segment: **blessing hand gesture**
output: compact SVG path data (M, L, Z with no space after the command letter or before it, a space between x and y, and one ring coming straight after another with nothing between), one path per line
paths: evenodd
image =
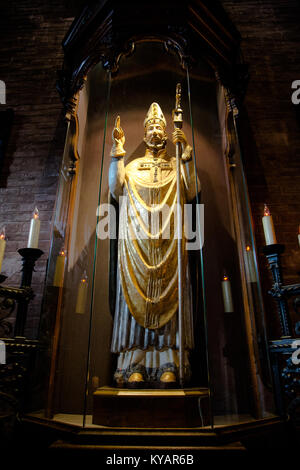
M116 157L125 155L124 145L125 141L125 137L124 132L120 125L120 116L118 115L115 121L115 125L112 134L112 139L113 145L111 151L111 156L115 156Z

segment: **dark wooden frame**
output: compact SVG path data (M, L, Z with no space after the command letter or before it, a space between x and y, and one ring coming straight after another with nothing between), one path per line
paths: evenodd
M243 94L247 77L247 67L242 62L240 56L240 35L229 19L219 2L211 0L175 2L171 0L166 0L156 3L154 9L151 2L140 2L136 0L128 2L108 0L89 2L80 15L75 19L63 41L64 61L62 69L59 73L57 87L67 111L72 111L74 107L74 96L83 85L88 72L93 66L101 61L104 67L112 72L117 71L119 60L122 54L128 54L132 52L136 43L147 40L164 42L165 47L174 51L179 55L183 67L190 66L199 59L207 61L217 73L223 85L239 96Z

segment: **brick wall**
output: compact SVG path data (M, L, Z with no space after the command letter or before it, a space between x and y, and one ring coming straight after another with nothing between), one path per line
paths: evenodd
M297 236L300 219L300 105L296 106L291 103L291 85L293 81L300 78L300 30L299 26L300 6L298 0L280 1L264 1L254 0L236 1L222 0L223 5L242 37L242 49L244 60L250 66L250 80L245 101L246 113L243 117L242 134L242 142L245 160L246 172L253 215L257 245L259 249L265 244L261 220L264 203L268 204L273 216L278 242L286 245L286 251L282 258L284 279L285 284L299 282L300 262L300 252ZM269 321L269 334L273 337L278 334L278 326L274 318L274 304L265 293L272 283L264 256L260 254L259 259L265 303Z
M11 107L14 111L14 120L0 179L0 227L5 224L7 239L6 251L2 271L10 277L5 284L20 285L21 256L15 251L26 246L32 212L35 206L39 208L41 223L40 242L39 246L45 253L36 265L36 271L33 275L33 287L37 296L30 307L26 334L34 337L37 331L43 283L49 246L49 235L57 186L58 171L63 149L64 137L64 126L62 118L62 104L55 88L56 72L61 66L63 57L61 42L72 20L65 11L63 2L57 1L47 2L35 0L30 1L7 2L0 18L1 45L0 79L6 83L6 105L0 105L0 112Z

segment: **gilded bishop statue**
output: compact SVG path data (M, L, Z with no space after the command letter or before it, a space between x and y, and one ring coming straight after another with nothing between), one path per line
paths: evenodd
M167 154L166 147L166 120L159 105L152 103L144 121L144 141L146 145L145 155L124 165L124 151L125 138L118 115L112 135L113 142L109 175L109 185L110 193L114 200L121 204L117 248L117 266L113 332L111 350L118 355L117 368L114 374L114 378L118 386L145 386L156 383L162 386L170 386L178 384L179 362L178 300L178 264L175 207L177 207L177 185L176 158ZM187 252L183 248L182 255L183 290L182 294L183 350L183 359L184 381L188 381L190 376L189 353L193 348L192 295ZM182 207L196 197L196 190L199 186L192 159L192 149L181 129L176 129L172 135L173 144L181 146L181 160L180 203ZM185 236L183 231L183 247Z

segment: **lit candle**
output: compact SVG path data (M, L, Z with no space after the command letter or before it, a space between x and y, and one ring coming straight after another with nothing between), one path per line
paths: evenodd
M300 226L299 224L298 233L298 242L300 248Z
M88 286L88 279L85 271L83 276L84 277L80 280L78 288L77 299L75 312L80 314L84 314L85 312L87 298Z
M27 246L29 248L38 248L40 225L39 212L37 208L36 207L33 213L33 217L31 220L30 228Z
M0 271L1 273L2 263L3 261L6 244L5 235L5 228L3 227L0 234Z
M234 311L233 306L232 296L231 289L231 285L229 279L225 274L223 278L222 284L222 288L224 307L224 312L229 313Z
M253 252L252 251L250 245L247 245L246 248L246 260L248 268L248 281L251 282L256 282L256 276L254 264Z
M262 218L264 233L265 237L266 245L276 244L277 243L272 216L271 217L270 211L266 204L265 203L264 210L264 215Z
M66 252L62 249L57 257L55 271L54 277L53 286L59 287L63 287L64 273L66 256Z

